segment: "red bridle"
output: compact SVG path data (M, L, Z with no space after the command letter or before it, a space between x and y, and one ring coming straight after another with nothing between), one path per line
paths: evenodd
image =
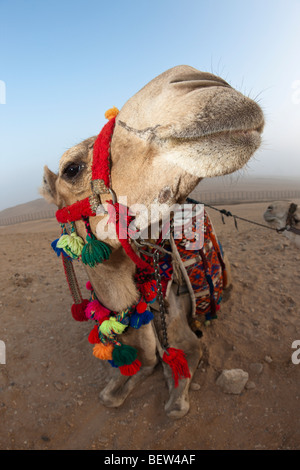
M92 195L73 204L60 209L56 213L57 221L62 224L78 221L85 217L95 217L97 208L101 203L100 194L112 194L113 200L109 202L113 205L116 212L116 231L120 241L126 253L141 271L152 272L153 268L145 261L140 258L132 248L128 238L120 237L120 232L124 233L124 227L119 227L120 220L118 216L119 212L119 204L116 200L115 194L111 187L110 166L110 146L113 133L115 127L116 115L105 124L98 136L94 144L93 152L92 173L92 178L91 185Z
M66 223L81 220L82 216L89 217L96 216L96 209L101 202L100 199L100 194L109 193L111 192L110 170L110 145L115 125L116 117L113 117L105 124L98 136L94 144L93 152L92 173L92 179L91 183L92 195L73 204L60 209L56 213L56 218L59 223Z

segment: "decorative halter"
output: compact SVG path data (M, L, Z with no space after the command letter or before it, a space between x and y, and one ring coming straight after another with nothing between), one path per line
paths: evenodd
M296 219L295 214L297 210L298 206L294 203L292 202L289 207L285 225L282 229L277 229L278 232L282 232L286 230L293 233L297 235L300 235L300 228L297 228L296 225L299 221Z
M89 336L89 342L94 344L93 354L99 359L108 360L113 367L118 367L121 373L128 376L133 375L140 369L141 363L137 358L137 350L131 346L120 344L119 337L128 327L139 328L153 320L153 315L147 306L156 300L158 287L157 282L157 272L151 264L141 259L132 248L128 232L128 228L132 218L125 207L126 216L123 217L124 207L119 204L111 186L110 167L110 145L115 125L118 109L114 107L106 112L105 116L108 120L94 143L92 169L91 196L58 210L56 214L57 221L61 224L62 232L61 237L51 244L58 256L62 255L64 269L74 303L71 309L74 320L81 321L94 320L96 323ZM89 218L97 215L97 208L101 205L100 194L111 194L112 200L107 203L114 208L115 218L110 217L108 222L115 222L117 236L125 252L136 265L135 281L140 294L138 303L120 312L112 312L100 303L90 282L85 286L91 291L90 300L83 299L77 281L72 261L79 258L86 265L93 267L108 260L111 253L111 247L102 241L97 239L90 229ZM191 378L184 352L178 349L170 348L166 340L163 346L164 352L161 359L171 367L176 387L178 380L184 378ZM77 235L74 221L84 220L87 234L85 243L83 239Z

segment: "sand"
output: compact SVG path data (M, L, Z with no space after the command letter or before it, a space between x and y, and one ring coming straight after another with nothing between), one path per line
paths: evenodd
M300 308L300 250L295 249L281 234L240 221L236 230L232 219L227 219L225 226L218 213L208 209L220 240L232 263L233 288L222 304L218 319L210 326L204 328L202 340L204 356L195 374L190 395L191 410L182 420L175 421L165 416L164 405L169 397L161 366L157 367L153 375L134 391L119 409L107 409L99 402L98 394L106 382L106 368L92 354L92 347L87 339L92 324L75 322L70 314L71 299L60 260L50 248L51 241L59 235L59 228L54 219L22 223L16 226L0 227L1 259L0 339L6 344L6 364L0 364L0 449L36 449L176 450L229 449L300 449L300 366L292 363L292 343L300 338L299 312ZM225 394L215 383L222 370L238 368L249 373L249 382L240 395ZM235 214L263 223L262 214L267 204L258 203L229 206L225 207ZM78 264L76 269L82 288L87 280L83 268Z

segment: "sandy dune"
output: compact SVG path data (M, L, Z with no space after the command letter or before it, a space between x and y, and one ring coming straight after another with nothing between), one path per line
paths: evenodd
M1 315L0 338L6 345L6 365L0 365L0 449L165 449L300 449L300 420L300 365L294 365L291 360L293 341L300 340L300 273L299 269L300 251L292 247L283 236L269 230L240 222L236 231L232 218L227 220L224 226L218 213L208 209L220 239L231 261L234 284L229 297L222 304L219 318L211 326L203 328L204 357L194 377L194 389L190 393L191 408L189 414L178 422L165 417L164 407L168 394L161 367L134 392L120 409L106 409L98 402L98 393L107 379L107 368L93 356L87 337L93 325L76 323L70 314L71 299L60 261L49 247L51 241L59 235L59 228L54 219L24 223L17 226L0 227L1 259ZM249 373L248 385L241 395L225 394L215 383L222 369L240 368ZM263 223L262 216L266 203L226 206L232 213ZM79 263L76 267L82 288L87 278Z

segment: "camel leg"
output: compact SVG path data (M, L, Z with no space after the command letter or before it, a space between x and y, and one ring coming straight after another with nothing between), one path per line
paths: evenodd
M147 366L145 367L141 367L140 371L133 376L128 377L121 375L117 369L116 372L116 376L112 378L103 390L101 391L99 396L101 403L107 407L118 407L122 405L128 396L136 386L137 384L141 382L153 372L155 366Z
M194 373L202 356L201 340L193 333L188 323L187 316L190 310L190 301L189 296L182 296L178 297L172 288L168 299L169 305L167 319L168 338L170 346L184 351L188 364L191 378L179 380L178 387L175 388L174 381L170 367L163 362L163 368L169 391L169 399L165 406L165 410L168 416L177 419L181 418L189 412L189 387Z
M100 393L99 397L101 402L108 407L118 407L122 405L128 396L137 384L141 382L152 373L158 361L156 353L156 342L152 327L148 324L143 326L137 330L130 328L127 333L123 334L120 338L123 344L127 344L138 349L138 359L141 361L142 365L141 369L133 376L123 376L117 368L113 372L114 376L110 380L103 390Z
M223 259L226 267L227 277L227 284L225 288L226 289L230 288L232 285L232 279L231 266L227 255L225 252Z
M171 370L169 366L163 363L164 373L168 385L169 391L169 399L165 406L165 410L168 416L175 419L180 419L188 413L190 407L189 398L189 387L192 380L193 375L198 365L202 355L202 353L198 350L198 354L194 350L192 354L186 354L186 356L191 376L191 378L187 379L183 379L179 380L178 387L175 388Z

